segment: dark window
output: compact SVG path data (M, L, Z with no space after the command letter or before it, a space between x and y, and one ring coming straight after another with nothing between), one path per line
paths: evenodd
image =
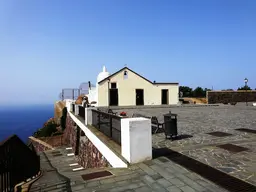
M111 89L116 89L117 87L116 83L111 83Z
M124 71L124 79L127 79L128 77L128 72L126 71Z

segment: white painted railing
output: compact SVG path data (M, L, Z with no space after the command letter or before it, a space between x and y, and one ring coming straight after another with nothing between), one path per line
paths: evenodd
M121 154L130 164L137 163L152 159L152 142L151 123L150 119L139 117L141 118L125 118L121 119ZM128 165L114 152L93 133L87 126L92 124L92 109L96 108L85 108L85 120L86 121L82 122L75 116L78 115L78 105L76 105L75 110L75 115L74 115L70 112L72 101L65 102L69 114L75 123L83 130L85 134L88 138L95 146L113 167L127 167Z

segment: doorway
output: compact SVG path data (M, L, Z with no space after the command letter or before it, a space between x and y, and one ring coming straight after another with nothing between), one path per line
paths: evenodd
M109 89L109 105L112 106L118 106L118 89L114 88L113 89Z
M169 93L168 95L168 89L162 89L162 103L161 101L162 105L167 105L168 103L168 97Z
M144 90L142 89L136 89L136 105L144 105Z

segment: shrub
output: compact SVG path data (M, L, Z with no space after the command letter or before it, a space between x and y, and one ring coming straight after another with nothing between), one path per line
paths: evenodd
M46 123L45 123L43 128L40 129L34 133L34 136L37 137L47 137L52 136L56 131L57 133L57 124L55 122L51 121Z

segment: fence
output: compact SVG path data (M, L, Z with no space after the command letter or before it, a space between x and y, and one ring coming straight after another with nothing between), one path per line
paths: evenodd
M119 117L115 115L99 111L93 109L92 112L92 125L107 136L114 140L116 143L121 144L121 121L122 117Z
M75 104L72 104L72 106L71 111L74 112L75 112Z
M20 140L18 136L14 135L9 138L0 144L0 191L14 191L14 187L19 183L28 179L38 174L40 170L40 159L34 150L33 146L27 146Z
M79 112L78 110L78 115L84 119L85 119L85 108L82 106L78 106Z

